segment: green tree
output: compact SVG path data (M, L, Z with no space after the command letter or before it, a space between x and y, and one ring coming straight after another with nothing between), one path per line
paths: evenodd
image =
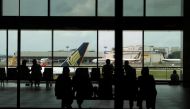
M171 53L168 55L169 60L170 59L179 59L180 57L180 51L176 51Z

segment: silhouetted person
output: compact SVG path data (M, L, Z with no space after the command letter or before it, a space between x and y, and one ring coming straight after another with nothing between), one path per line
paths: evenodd
M41 69L42 71L42 69L40 65L38 64L37 63L36 59L33 59L32 63L33 61L33 64L31 68L31 76L32 80L31 87L33 84L33 80L36 87L37 84L39 86L40 85L40 81L42 77Z
M4 81L6 78L5 68L0 68L0 76L1 86L4 86Z
M31 81L30 68L29 70L28 66L26 66L27 61L26 60L22 60L22 65L18 66L20 67L20 74L19 73L20 77L20 80L28 80L30 83ZM18 72L19 70L18 71L19 68L17 67Z
M52 86L53 74L53 69L51 68L45 68L43 73L43 77L46 82L46 88L51 87Z
M110 60L108 58L106 61L106 65L103 66L102 71L103 79L100 81L99 86L99 96L102 98L111 98L113 97L112 90L113 76L113 74L114 68L112 64L110 64Z
M145 100L146 100L146 105L147 109L155 109L156 96L157 94L155 83L154 77L151 75L149 75L149 68L147 67L143 67L141 73L142 76L139 76L138 79L139 90L138 97L138 105L140 109L142 109L142 101Z
M98 68L92 68L92 70L90 74L91 74L91 81L99 81L100 77L100 69Z
M72 85L72 81L70 77L69 76L70 71L68 67L64 67L63 70L62 74L58 76L57 80L56 78L55 89L55 95L57 99L61 99L62 101L62 108L72 109L71 105L73 101L73 94Z
M76 93L76 97L78 106L80 109L83 102L83 100L88 99L92 97L93 88L91 82L89 78L88 69L86 68L77 68L75 74L75 76L73 78L73 88Z
M132 67L129 65L129 61L125 61L124 70L125 68L125 75L126 73L125 78L126 79L125 82L126 84L124 86L125 94L124 92L125 98L126 99L130 100L129 101L129 103L130 109L134 108L133 107L133 102L135 101L137 92L138 92L137 84L136 73L136 69Z
M178 75L176 70L173 70L173 72L170 76L171 81L170 82L169 81L170 85L178 85L179 83L179 75Z
M96 84L99 84L100 78L100 68L92 68L92 70L90 74L91 74L91 81L94 81L98 83ZM98 86L96 85L97 86L93 86L93 97L98 97Z

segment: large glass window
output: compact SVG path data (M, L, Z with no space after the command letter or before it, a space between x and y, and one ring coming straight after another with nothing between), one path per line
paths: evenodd
M137 67L142 67L142 51L143 53L142 48L142 40L143 36L142 35L142 31L123 31L123 61L130 61L128 62L132 65L130 66Z
M52 52L52 45L51 47L52 40L51 31L45 30L22 30L21 33L21 57L22 61L24 59L28 61L27 65L31 66L32 64L32 60L36 58L39 64L44 64L40 62L44 61L43 60L47 59L48 62L43 66L51 66L51 59L52 55L51 50Z
M3 0L3 16L19 16L19 0Z
M11 81L17 82L14 80L18 79L15 77L17 76L16 69L9 66L8 67L10 68L7 68L7 56L8 54L8 57L11 56L11 52L12 52L16 51L15 47L13 47L17 42L17 34L15 32L17 31L9 30L11 31L6 30L0 30L0 79L1 77L0 90L0 107L16 107L17 105L17 84L16 84ZM14 39L9 39L8 37L12 37ZM7 44L7 40L9 41L8 45ZM9 53L7 54L7 51L8 49ZM7 46L10 46L10 47L7 48ZM8 35L7 32L8 31Z
M40 64L42 68L41 72L43 76L44 70L47 66L48 67L52 66L52 45L52 32L47 30L21 30L21 63L23 59L27 60L27 66L29 66L29 70L31 68L33 59L36 59L38 64ZM41 97L47 100L47 99L44 94L37 95L34 93L33 93L34 95L30 95L31 93L26 90L21 90L20 95L20 99L21 107L33 107L40 106L37 104L42 103L40 100ZM27 87L25 85L25 83L28 83L30 88L30 84L29 81L22 82L21 80L21 88L23 87ZM31 102L31 98L27 99L26 96L30 96L33 97L35 96L37 99L33 102ZM40 87L41 87L46 84L43 84L41 82ZM35 85L33 81L33 87ZM36 88L38 89L39 87L35 87L36 90ZM36 97L40 97L38 98Z
M16 68L17 64L17 41L18 31L16 30L8 30L8 67L12 67Z
M182 32L180 31L145 31L144 34L144 64L145 66L154 67L182 67Z
M48 0L21 0L20 3L20 15L23 16L47 16L48 10Z
M183 14L183 6L182 1L184 0L146 0L146 16L182 16Z
M6 65L6 54L7 46L6 48L7 43L6 43L7 41L7 37L6 30L0 30L0 68L4 68Z
M114 9L115 5L115 0L98 0L98 16L114 16L115 14L115 7Z
M58 74L62 73L62 66L66 66L69 65L70 67L85 66L96 66L96 64L94 64L93 65L92 60L97 58L97 31L86 31L78 30L74 31L59 30L55 30L54 33L54 55L53 66L55 66L54 69L54 73L58 73Z
M76 0L78 1L74 0L51 0L51 16L95 16L95 0Z
M143 3L144 4L143 0L123 0L123 6L124 4L123 9L123 15L126 16L143 16L144 12L143 13L144 8L142 7L144 7Z
M98 31L98 65L101 66L105 65L106 64L105 60L106 62L106 59L110 59L112 64L116 63L115 62L115 35L114 31L111 31L102 30ZM94 59L93 61L95 61Z

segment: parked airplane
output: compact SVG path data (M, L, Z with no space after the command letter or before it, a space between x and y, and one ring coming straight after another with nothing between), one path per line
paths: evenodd
M48 58L42 58L40 61L40 65L43 67L47 66L50 61Z
M61 67L54 67L53 70L54 74L61 74L63 69L62 67L66 66L71 66L70 69L70 72L75 72L75 68L73 67L72 66L78 66L80 65L82 61L84 56L89 44L88 42L84 42L79 48L72 53L70 57L69 57L60 65ZM43 58L39 61L41 62L40 64L42 67L42 71L43 73L44 69L47 65L50 60L47 58Z
M141 60L142 55L140 51L137 56L134 58L123 58L123 61L136 62L140 62ZM111 63L114 63L115 59L113 58L100 58L97 60L98 59L94 59L93 58L92 63L97 63L98 62L100 64L105 64L106 59L110 59Z
M79 66L81 63L85 53L89 44L88 42L84 42L77 50L72 53L70 57L69 57L60 65L63 66Z
M162 59L162 61L167 62L173 62L174 63L181 62L181 59Z

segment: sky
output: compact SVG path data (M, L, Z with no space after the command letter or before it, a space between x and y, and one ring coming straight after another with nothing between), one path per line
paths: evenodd
M55 30L53 34L54 34L54 50L67 50L66 46L69 46L68 50L77 48L84 42L89 42L89 45L88 50L93 51L97 51L97 31L71 31ZM22 30L21 33L21 51L51 51L51 46L52 42L51 31L43 30ZM145 31L144 44L148 46L152 45L156 47L181 47L182 36L183 36L182 32L178 31ZM99 47L99 51L105 51L105 46L106 48L107 46L106 51L110 51L115 45L115 35L114 31L109 30L109 31L104 30L104 31L99 30L101 31L98 31L99 38L98 39ZM142 31L123 31L123 47L139 45L142 45ZM13 54L13 52L17 51L17 31L15 31L11 30L10 32L9 30L9 54ZM6 31L2 30L0 30L0 54L5 54L6 52Z
M95 0L51 0L51 16L95 16ZM181 16L182 12L182 0L146 0L146 12L147 16ZM47 16L47 12L48 0L20 0L21 3L20 6L20 12L21 16ZM143 14L143 0L124 0L124 16L142 16ZM114 0L98 0L98 15L101 16L112 16L115 14L114 9L115 11L114 6L115 5ZM19 7L18 0L3 0L3 15L6 16L18 16L19 10L18 11Z

